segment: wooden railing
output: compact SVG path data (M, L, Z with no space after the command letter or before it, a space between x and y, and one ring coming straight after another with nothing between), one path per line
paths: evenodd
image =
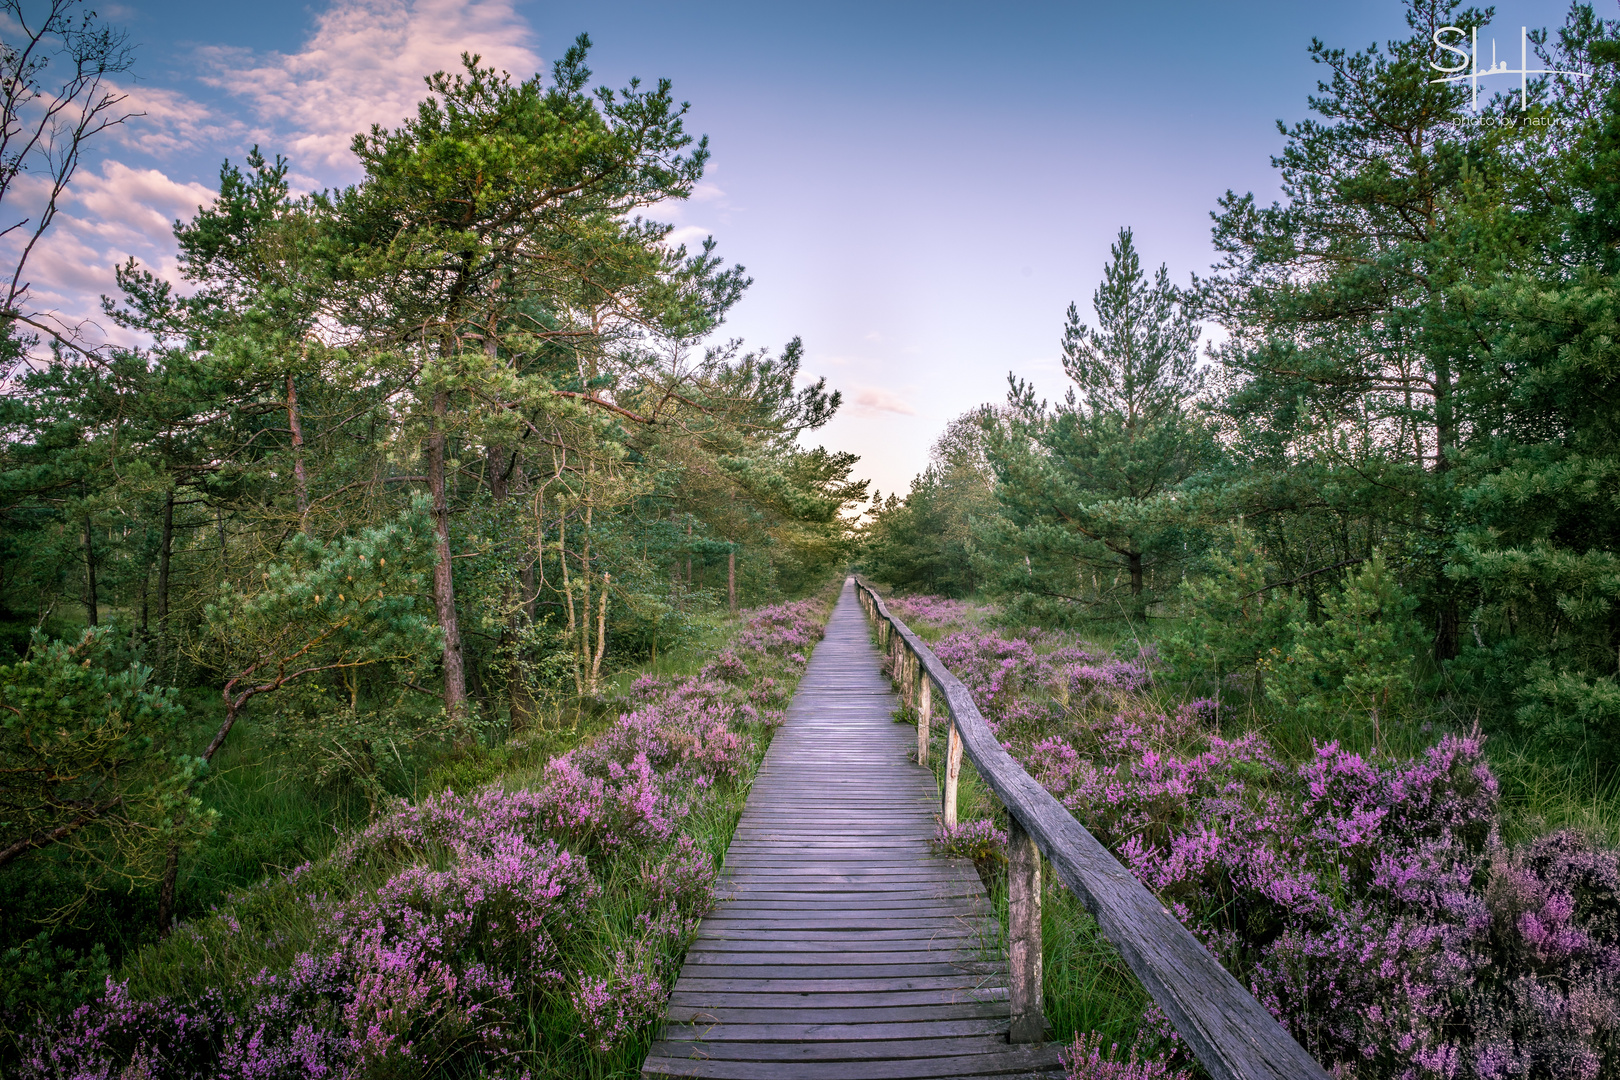
M1008 810L1009 961L1013 1043L1043 1039L1040 921L1042 855L1097 920L1100 927L1214 1080L1327 1080L1328 1074L1161 903L1005 751L975 706L968 691L903 623L889 612L873 586L856 577L857 596L876 627L879 644L887 653L904 701L918 712L918 760L926 765L936 686L949 712L942 813L946 825L955 825L957 788L963 752Z

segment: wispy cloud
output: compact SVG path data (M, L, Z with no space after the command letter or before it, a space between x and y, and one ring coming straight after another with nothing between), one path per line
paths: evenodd
M112 129L113 138L122 148L148 154L158 159L203 147L235 147L251 137L249 126L240 119L219 113L180 91L138 84L117 86L117 90L126 97L120 108L134 115L129 122Z
M860 385L855 388L853 412L861 416L873 416L883 412L902 415L917 415L917 410L896 393L884 388L867 385Z
M99 170L81 170L70 187L55 225L29 260L27 276L35 309L51 313L63 324L72 325L99 312L99 296L116 293L114 267L132 257L172 282L179 279L171 224L211 201L215 193L200 184L176 182L159 170L134 168L115 160L105 160ZM105 326L88 336L93 341L109 333L113 340L129 343L130 339Z
M206 46L198 50L202 80L242 102L235 111L199 101L179 91L137 83L124 86L126 111L143 114L113 131L99 169L85 168L76 176L50 234L29 263L35 303L70 323L99 312L99 296L115 292L114 267L132 256L170 281L179 277L171 226L213 200L215 192L200 184L176 181L164 171L166 160L180 153L214 150L238 160L251 142L292 158L297 186L320 187L356 178L359 172L349 149L353 136L374 124L397 125L426 97L425 74L458 68L463 51L482 55L482 61L525 79L541 68L532 30L507 0L337 0L318 16L304 46L292 54ZM160 167L138 167L129 161L149 161Z
M481 55L483 66L495 66L523 79L541 68L541 59L532 47L534 33L508 0L338 0L316 19L315 30L297 53L261 52L236 48L206 47L199 51L205 70L204 81L244 100L259 119L284 141L277 149L291 158L299 170L353 176L356 167L349 149L353 136L375 124L396 125L410 115L425 95L424 75L440 70L457 71L462 52Z

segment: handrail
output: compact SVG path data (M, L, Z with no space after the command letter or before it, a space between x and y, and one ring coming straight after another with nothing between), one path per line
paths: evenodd
M1010 993L1013 1017L1011 1041L1035 1041L1042 1037L1039 924L1039 851L1082 902L1213 1080L1328 1080L1328 1074L1182 924L1004 749L977 709L968 690L903 622L891 614L874 588L856 574L853 579L864 609L877 625L880 644L889 651L905 699L919 705L919 758L925 762L933 686L937 685L951 713L944 812L948 825L955 822L955 769L963 750L1007 809L1009 821Z

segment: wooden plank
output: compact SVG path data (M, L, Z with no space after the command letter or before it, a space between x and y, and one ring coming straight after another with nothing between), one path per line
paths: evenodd
M670 1022L721 1024L742 1023L795 1023L904 1022L930 1020L997 1018L1003 1023L1008 1023L1009 1013L1006 1001L991 1000L977 1002L965 1000L954 1004L913 1006L907 1005L859 1007L845 1005L794 1008L735 1006L726 1005L696 1006L686 1003L671 1003L666 1016Z
M975 1076L1011 1076L1045 1069L1055 1071L1060 1065L1058 1047L1003 1047L993 1053L880 1061L759 1062L706 1060L697 1058L649 1057L643 1075L701 1077L717 1080L923 1080Z
M761 1041L664 1039L653 1044L649 1053L654 1057L765 1062L895 1060L999 1054L1005 1044L1005 1034L978 1034L963 1036L900 1035L890 1039L848 1038L842 1025L772 1025L781 1030L783 1037Z
M954 989L941 991L853 992L811 994L801 993L776 994L759 992L731 994L709 991L700 996L703 1001L711 1002L717 1007L776 1009L842 1008L848 1010L857 1022L869 1022L864 1010L914 1005L945 1006L964 1004L985 1005L1001 1001L1002 1007L997 1014L1006 1020L1008 993L1005 987L988 987L973 991ZM669 1000L676 1005L690 1005L692 1001L685 992L676 991Z
M877 1042L902 1039L949 1039L991 1035L1005 1041L1007 1022L1003 1019L970 1019L962 1020L873 1023L827 1024L784 1023L780 1024L697 1024L669 1025L664 1034L665 1042L698 1041L713 1043L726 1041L775 1042L814 1040L864 1042Z

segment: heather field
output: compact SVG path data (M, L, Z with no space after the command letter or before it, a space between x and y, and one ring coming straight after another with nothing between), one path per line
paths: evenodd
M826 597L748 611L719 650L693 674L626 676L617 719L579 745L476 786L391 802L368 824L341 837L329 855L232 894L207 916L184 923L162 943L134 953L84 1005L25 1025L9 1016L20 1054L7 1073L42 1080L404 1076L603 1077L635 1076L696 922L713 904L716 874L754 771L825 623Z
M1535 830L1536 820L1504 809L1501 784L1478 735L1412 724L1413 754L1331 740L1272 737L1265 712L1187 695L1151 645L1099 648L1070 633L996 624L991 608L916 595L891 603L965 684L1009 751L1192 930L1313 1055L1341 1077L1600 1077L1613 1075L1620 1016L1620 853L1583 830ZM1044 920L1047 1014L1062 1038L1075 1038L1074 1078L1169 1076L1186 1063L1161 1018L1072 896L1048 875ZM994 883L1005 816L965 764L961 825L939 837L946 850L975 857ZM1138 1046L1139 1060L1128 1059L1114 1043Z

